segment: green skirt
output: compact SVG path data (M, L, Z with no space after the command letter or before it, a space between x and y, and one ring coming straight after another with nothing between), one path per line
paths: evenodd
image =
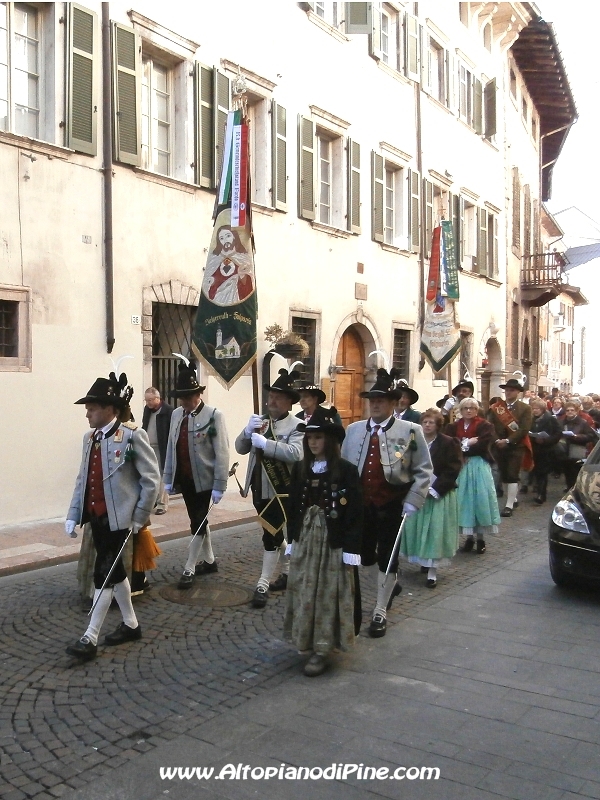
M331 549L328 543L326 523L323 511L316 506L312 506L305 513L299 541L294 541L286 592L286 609L284 623L284 637L292 642L299 651L311 650L324 656L336 648L346 650L353 646L355 637L354 622L354 581L353 568L343 564L342 549Z
M410 563L415 563L427 567L447 566L457 551L459 538L458 521L458 511L456 489L439 499L428 496L423 507L406 520L400 545L400 555Z

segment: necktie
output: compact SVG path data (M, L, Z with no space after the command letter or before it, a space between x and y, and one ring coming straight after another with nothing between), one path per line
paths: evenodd
M378 433L380 429L381 426L377 424L373 426L372 435L373 436L377 438L378 437Z
M103 431L101 430L96 430L94 434L94 442L98 442L102 440L103 436Z

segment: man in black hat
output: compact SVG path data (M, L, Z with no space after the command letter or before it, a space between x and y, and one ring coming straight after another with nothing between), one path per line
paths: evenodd
M326 401L326 393L319 387L312 384L304 384L295 387L299 395L299 403L302 410L295 415L307 425L312 416L318 408L328 413L333 419L336 424L343 424L335 406L328 409L321 405Z
M257 608L263 608L267 603L270 587L272 591L286 589L289 566L289 557L285 555L285 528L287 521L287 507L292 463L302 460L304 433L298 430L300 419L290 413L294 403L298 402L299 395L292 385L298 374L281 368L278 377L272 385L265 384L268 394L267 408L269 413L264 416L253 414L244 430L240 433L235 442L236 452L242 455L250 453L244 495L252 488L253 503L259 515L259 520L263 528L263 545L264 549L262 571L253 596L252 605ZM271 585L270 580L280 558L282 566L279 578Z
M527 451L528 436L531 425L532 413L531 407L517 398L523 390L523 385L516 379L512 378L498 388L504 389L506 402L500 401L491 405L486 418L493 423L497 437L492 446L492 454L498 464L506 503L505 508L499 513L503 517L511 517L516 503L521 467Z
M76 537L75 526L89 522L96 552L94 572L94 609L86 632L75 644L67 648L67 653L83 660L93 659L97 653L97 643L101 627L114 595L124 619L115 632L105 637L105 645L116 645L141 638L141 629L131 603L131 590L120 553L130 533L136 534L148 521L157 496L160 480L158 464L146 433L130 422L119 423L119 418L126 415L133 391L123 373L118 380L112 372L108 379L98 377L86 396L75 402L86 406L86 416L93 431L84 435L82 460L65 526L66 535Z
M471 381L466 379L460 381L452 390L452 396L447 395L435 404L440 408L445 424L456 421L458 417L456 409L462 400L474 396L474 386Z
M409 387L405 381L401 381L396 384L396 390L399 396L394 411L394 415L397 419L401 419L408 422L413 422L420 423L421 413L411 407L418 402L419 396L416 391Z
M403 517L416 512L425 503L432 476L432 463L421 426L394 417L394 406L398 398L398 390L394 388L394 378L384 369L378 369L376 382L370 390L359 395L369 400L370 419L349 425L342 449L342 457L356 465L361 476L365 508L361 558L363 567L378 563L377 598L368 634L375 639L386 634L386 613L393 599L401 590L396 578L398 560L396 553L388 575L386 572Z
M181 405L172 412L163 478L166 490L171 491L174 484L180 488L190 520L192 538L187 561L177 587L184 590L192 587L196 574L205 574L219 571L212 549L206 518L211 504L218 504L227 488L229 449L228 436L223 415L219 410L204 403L201 396L206 388L198 383L194 362L183 358L178 371L176 388L171 395L179 398Z

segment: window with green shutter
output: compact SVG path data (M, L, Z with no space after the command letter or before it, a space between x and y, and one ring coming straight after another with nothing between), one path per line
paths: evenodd
M215 67L213 72L214 80L213 90L214 92L213 139L215 147L213 182L213 187L217 187L220 177L221 169L224 151L225 132L227 117L230 107L230 80L225 74Z
M481 135L483 132L483 93L482 82L478 79L473 79L473 127L476 133Z
M360 210L360 145L352 139L348 138L347 143L347 165L348 169L347 180L348 191L347 210L347 227L350 232L357 234L361 233Z
M113 133L114 157L116 161L137 166L140 166L141 140L141 45L139 36L131 29L113 21L112 26L113 90L113 112L114 116Z
M213 188L214 166L213 121L213 69L198 62L195 65L195 149L195 180L198 185L208 188Z
M484 91L484 99L483 103L484 109L484 132L485 138L489 139L496 134L497 122L496 96L497 92L496 80L493 79L486 84Z
M434 204L433 200L434 196L434 188L432 183L426 179L424 179L423 184L425 204L425 251L428 256L431 252L432 241L434 222Z
M372 150L371 157L372 195L372 239L377 242L384 242L384 158Z
M409 216L410 248L411 252L418 252L420 248L420 216L421 212L420 205L420 176L418 172L409 169L408 174L409 191L410 195Z
M405 75L409 78L415 81L420 81L420 29L418 20L414 15L406 14L405 19Z
M299 139L298 150L299 155L298 162L298 214L302 219L315 220L315 126L313 121L299 115L298 120L298 135Z
M273 100L271 104L271 115L272 135L271 140L272 154L272 206L278 210L287 211L287 118L286 109Z
M98 105L96 93L96 74L98 54L98 23L97 16L94 12L70 2L67 6L68 13L67 22L67 106L66 145L78 152L93 155L97 154L97 133Z

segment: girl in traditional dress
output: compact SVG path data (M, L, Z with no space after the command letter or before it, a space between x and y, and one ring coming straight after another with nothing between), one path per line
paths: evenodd
M429 450L433 466L433 479L424 506L406 520L400 546L400 554L411 563L421 564L421 572L427 572L426 587L434 589L437 584L437 569L441 566L447 566L458 549L459 536L456 482L463 464L460 445L457 440L440 432L443 425L443 415L436 409L432 408L421 414L420 421Z
M497 533L500 519L493 478L490 465L492 461L490 446L496 435L492 424L478 416L479 408L477 401L473 398L465 398L459 405L461 419L457 422L447 425L444 431L447 435L458 438L461 442L465 464L459 476L457 494L459 513L459 526L462 532L467 538L462 549L465 553L472 551L477 537L476 548L477 554L483 554L486 549L485 536Z
M284 634L301 652L309 651L314 653L304 667L306 676L318 676L328 667L328 655L336 648L346 650L353 646L360 622L360 607L355 612L355 589L360 561L362 518L362 501L359 475L356 467L340 457L340 446L345 434L343 427L333 421L326 408L317 408L307 425L299 424L298 430L305 429L304 460L294 465L291 478L288 523L288 549L291 553L290 566L287 588Z

